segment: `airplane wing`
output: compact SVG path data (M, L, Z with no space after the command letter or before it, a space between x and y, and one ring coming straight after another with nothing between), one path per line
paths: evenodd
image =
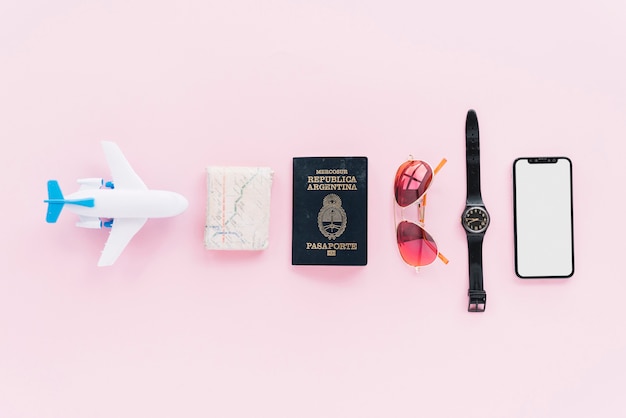
M109 266L113 264L119 256L136 233L140 230L147 220L147 218L118 218L114 220L109 237L105 245L104 249L98 262L98 266Z
M79 179L77 182L78 182L80 186L79 190L81 191L86 190L95 190L100 189L100 188L103 184L103 179L101 178L87 178L83 179Z
M132 168L124 156L120 148L114 142L106 141L102 141L102 144L106 159L110 169L114 184L116 189L135 190L146 190L148 189L141 179Z

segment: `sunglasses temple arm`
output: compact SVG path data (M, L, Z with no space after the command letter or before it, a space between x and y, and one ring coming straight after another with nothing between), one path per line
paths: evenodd
M437 174L440 169L446 164L447 160L446 158L443 158L435 168L433 171L434 171L434 174Z
M422 201L418 203L418 219L420 223L424 223L425 219L425 208L427 200L427 196L425 193L422 198Z
M426 202L427 198L426 193L423 198L423 201L421 205L418 210L419 212L419 217L421 222L424 222L424 218ZM443 158L435 168L434 170L434 174L437 174L440 169L447 163L447 159ZM443 254L439 252L438 254L438 258L445 264L449 264L449 261Z

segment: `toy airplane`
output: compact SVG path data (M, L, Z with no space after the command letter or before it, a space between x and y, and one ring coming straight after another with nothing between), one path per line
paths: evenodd
M44 201L48 206L46 221L51 224L56 222L62 210L66 206L80 218L75 226L87 228L110 228L111 232L97 265L108 266L113 264L133 237L143 226L148 218L159 218L175 216L183 212L188 206L187 200L182 196L174 192L148 189L141 179L133 170L116 143L104 141L101 143L114 181L105 183L101 178L79 179L80 189L74 193L64 197L57 181L53 180L48 181L48 199Z

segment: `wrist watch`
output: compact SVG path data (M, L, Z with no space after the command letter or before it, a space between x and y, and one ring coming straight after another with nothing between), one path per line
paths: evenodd
M469 299L468 312L484 312L486 304L486 294L483 285L482 250L483 239L490 222L490 217L483 202L481 195L480 174L479 130L477 116L475 110L469 110L466 119L466 171L467 191L466 206L461 217L461 222L466 232L468 243L469 287Z

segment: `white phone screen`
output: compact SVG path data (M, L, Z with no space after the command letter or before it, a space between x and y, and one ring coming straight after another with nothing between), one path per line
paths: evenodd
M516 274L521 278L560 278L571 277L574 272L572 188L572 163L567 157L540 157L538 158L520 158L515 161L513 167L514 202L515 256Z

